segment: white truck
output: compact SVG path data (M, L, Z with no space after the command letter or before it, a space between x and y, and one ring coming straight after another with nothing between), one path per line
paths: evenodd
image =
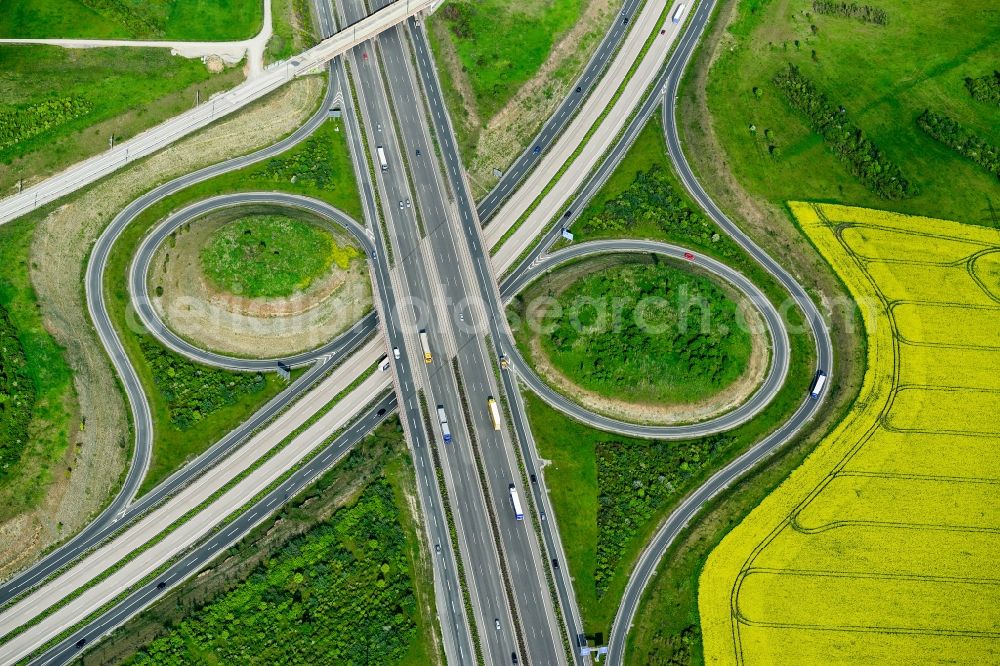
M672 23L679 24L685 8L685 4L681 3L676 9L672 16Z
M384 172L388 170L388 166L383 146L377 146L377 155L379 162L381 170Z
M426 364L430 364L433 360L429 345L428 337L426 329L422 329L419 333L421 343L424 355L424 359Z
M810 398L817 400L827 380L827 374L822 370L818 370L815 376L810 392Z
M516 520L523 520L523 514L520 503L518 494L514 484L512 482L509 486L509 491L512 505Z
M452 438L445 410L442 404L437 406L437 411L443 435L444 440L446 443L451 442Z

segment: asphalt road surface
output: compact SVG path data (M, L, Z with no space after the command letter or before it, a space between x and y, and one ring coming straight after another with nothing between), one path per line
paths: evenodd
M50 666L68 663L76 658L78 654L164 595L173 587L201 570L220 554L243 538L253 529L337 463L364 437L372 431L396 408L395 395L390 393L373 405L343 433L283 482L222 529L217 530L158 576L150 580L88 624L75 630L52 647L30 661L31 664Z
M400 287L399 270L390 270L388 241L382 232L378 202L387 198L385 181L374 182L368 166L369 155L380 141L375 136L379 123L389 125L382 108L363 103L356 109L352 94L345 96L344 115L348 141L362 197L363 210L368 228L376 230L375 241L380 268L389 271L389 279L393 286L379 312L388 345L399 351L399 359L391 358L403 426L413 455L419 495L429 542L435 544L434 568L437 606L445 652L450 663L471 663L475 658L457 571L457 555L453 550L442 498L438 490L432 447L438 445L432 441L433 434L426 432L417 394L418 385L422 385L423 356L415 344L415 331L409 321L405 321L407 293ZM364 68L365 56L372 48L370 41L346 55L360 86L358 95L367 89L372 95L373 73L370 67ZM365 116L365 133L355 124L358 110ZM328 2L320 2L320 13L329 13L332 9ZM393 215L405 216L408 209L391 208ZM363 11L355 5L346 7L343 11ZM398 178L390 182L393 188L401 187ZM378 119L373 121L370 113L378 113ZM406 224L414 224L411 216Z
M432 126L441 152L443 170L453 193L455 210L445 218L447 222L428 232L445 301L456 305L447 312L457 348L458 366L469 401L470 423L479 442L480 457L503 555L506 559L512 597L524 642L522 657L534 664L563 663L566 659L562 636L567 630L557 618L547 581L552 572L550 554L562 558L558 542L545 538L547 522L525 509L525 521L516 521L511 514L509 488L512 483L523 499L529 492L512 447L520 442L526 463L533 456L523 446L530 435L513 380L499 372L499 353L484 337L487 332L494 341L506 326L501 302L483 240L476 209L468 191L456 142L444 108L443 99L422 30L410 23L416 72L427 100L426 112L417 115L428 136ZM510 401L511 415L517 437L512 437L505 421L495 428L485 407L490 396L499 399L500 383ZM396 78L389 67L394 99L400 91L417 90L417 81L405 82L402 72ZM543 539L539 544L532 522L542 527ZM569 603L570 613L575 616L571 597L562 596L562 605ZM382 35L379 42L388 42L397 28ZM404 135L411 123L400 117ZM405 93L398 108L407 108ZM428 176L441 174L441 169L431 169ZM405 60L401 58L396 65L401 68ZM534 488L534 492L544 492L544 488Z
M406 366L424 389L429 409L436 415L436 405L443 405L452 424L455 440L445 447L436 432L427 434L437 439L457 528L480 640L488 662L496 664L500 654L509 654L513 627L505 599L499 560L493 547L484 499L480 490L470 449L462 435L462 411L446 348L450 322L447 314L436 313L440 300L433 291L450 278L433 274L435 259L424 254L428 249L420 237L417 218L418 211L429 228L439 229L447 211L437 189L436 172L429 160L419 160L406 137L417 131L411 117L416 105L409 89L410 104L398 103L397 109L408 109L401 121L404 127L397 128L390 106L390 96L381 77L381 61L399 76L397 67L406 65L395 41L385 53L384 36L379 47L369 43L352 52L352 68L370 154L374 155L376 146L382 146L389 166L383 171L376 166L376 182L393 251L397 290L403 309L400 313L412 353L395 366ZM424 364L422 351L416 341L418 329L427 331L434 360L431 364ZM422 413L412 390L404 397L400 408L422 420ZM398 77L392 88L392 95L406 94L405 79ZM413 188L404 165L404 150L412 167ZM493 630L495 619L501 622L501 632ZM344 12L361 11L358 7L345 6ZM411 200L410 208L398 203Z

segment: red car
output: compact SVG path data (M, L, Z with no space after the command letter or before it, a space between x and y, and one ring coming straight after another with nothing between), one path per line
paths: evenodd
M683 256L686 260L693 261L695 260L695 256L693 253L689 252L685 252Z

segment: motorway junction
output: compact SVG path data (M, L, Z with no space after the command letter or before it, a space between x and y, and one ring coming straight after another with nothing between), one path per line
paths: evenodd
M133 454L119 495L87 527L0 585L0 663L68 664L224 552L334 465L379 424L397 413L412 456L426 541L432 545L435 605L448 664L584 664L599 658L621 664L628 630L652 572L680 529L714 496L802 429L823 402L805 395L791 418L708 479L662 523L632 571L610 635L598 643L586 635L552 501L521 391L528 390L579 423L626 436L672 440L726 432L752 419L770 404L789 376L789 340L783 318L771 300L740 271L680 245L634 240L601 240L554 249L660 107L668 152L684 186L709 217L778 282L804 314L815 344L817 371L832 373L832 347L823 319L800 284L724 215L698 183L680 149L673 109L678 84L715 3L627 0L579 79L535 138L478 206L473 199L422 20L434 7L432 0L312 0L324 38L318 46L268 68L235 89L0 202L0 224L59 199L233 113L300 76L325 71L327 90L316 114L290 135L269 147L170 180L142 195L118 213L91 250L84 278L87 307L128 399L133 427ZM530 284L576 259L636 253L693 265L748 302L764 323L769 344L767 372L748 398L733 410L694 423L634 424L584 407L546 383L521 353L506 318L506 305ZM173 330L157 308L148 280L160 248L188 224L241 207L312 219L346 232L368 262L373 309L332 339L306 352L246 358L203 347ZM362 202L360 219L312 196L255 190L208 197L171 212L141 241L129 267L128 293L138 321L165 349L202 365L240 372L280 373L290 380L286 388L235 429L150 491L137 494L150 465L153 436L152 410L113 321L103 284L114 248L131 222L169 197L201 182L263 162L305 142L333 115L341 117Z

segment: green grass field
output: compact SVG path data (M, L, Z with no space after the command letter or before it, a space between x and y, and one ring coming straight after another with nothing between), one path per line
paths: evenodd
M122 140L194 106L198 93L203 101L216 91L230 88L242 80L242 72L236 67L212 76L200 61L172 57L167 50L126 48L69 50L57 47L0 45L0 192L7 194L19 179L49 174L84 158L108 149L111 135Z
M335 265L343 271L360 252L351 245L341 246L328 231L304 221L278 215L257 215L239 219L227 224L216 231L201 252L202 269L207 278L220 289L248 297L282 297L307 288L317 278L328 272Z
M488 119L501 109L519 88L536 73L548 56L554 43L577 22L584 8L582 0L531 0L527 2L512 3L495 0L472 2L468 0L451 0L438 11L433 21L441 21L448 27L448 35L468 76L482 118Z
M749 193L779 205L790 199L832 201L989 225L1000 225L996 208L1000 194L996 177L919 130L915 120L926 109L946 114L994 145L1000 145L1000 107L973 99L965 86L965 77L983 77L996 69L1000 27L1000 7L989 0L913 3L900 0L880 0L872 4L886 11L888 22L884 27L845 17L816 14L807 0L784 2L757 0L739 3L740 16L730 28L732 43L722 50L710 73L707 94L713 124L731 172ZM848 115L916 187L918 194L902 201L883 200L860 184L817 134L809 130L804 117L790 107L772 81L775 74L791 62L835 105L843 105Z
M17 458L0 473L0 522L36 505L44 496L49 483L60 471L59 466L71 442L77 407L71 371L55 341L44 327L35 294L29 279L29 253L34 227L32 221L23 219L0 226L0 313L5 319L5 329L15 338L12 347L0 350L0 374L9 379L30 382L31 401L27 430L18 427L18 434L30 436L25 442L0 442L0 449L11 447L17 451ZM17 394L11 391L0 400L0 433L11 434L19 413L14 404L8 404ZM20 362L16 373L8 364L15 354Z
M262 391L244 395L235 403L222 407L184 431L171 424L167 397L155 384L150 363L141 347L146 334L137 332L128 322L129 300L125 278L134 249L147 231L170 212L188 203L222 193L269 190L292 192L321 198L360 219L361 205L343 132L336 131L340 121L330 120L320 127L310 138L284 153L261 163L196 184L159 202L147 210L125 229L110 254L105 283L109 313L146 390L153 413L155 439L151 466L140 492L147 491L190 458L201 452L243 421L251 413L283 388L284 384L271 372L265 376L265 386Z
M584 273L560 294L544 320L520 325L518 339L524 351L532 357L530 339L545 326L551 330L539 336L541 351L553 366L576 385L608 397L639 403L667 403L694 402L712 395L742 375L747 367L750 350L750 334L737 317L737 306L713 279L654 256L645 260L623 255L615 265L594 264L589 270L582 261L574 268ZM518 305L548 291L545 279L516 301Z
M228 41L248 39L260 31L263 19L263 0L145 0L141 2L130 0L5 0L0 16L0 37L11 38L162 39L193 41Z

